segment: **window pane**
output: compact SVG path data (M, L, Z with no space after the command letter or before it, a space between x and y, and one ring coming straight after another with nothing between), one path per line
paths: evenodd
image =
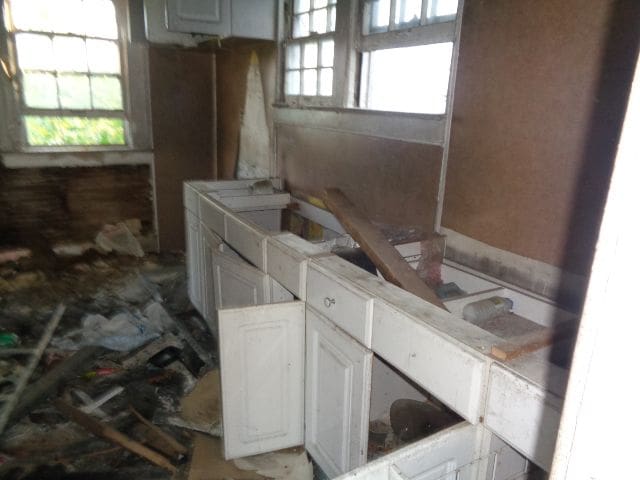
M313 11L312 16L312 26L311 31L319 34L326 33L327 29L327 9L322 9Z
M92 73L120 73L120 57L118 47L116 43L110 41L98 40L93 40L89 39L87 42L87 51L89 68Z
M124 123L123 119L111 118L60 117L36 116L24 116L28 144L35 146L87 145L125 145Z
M306 14L299 15L294 17L293 33L293 37L296 38L301 37L305 37L309 35L309 14L305 13Z
M429 5L428 18L430 18L455 15L457 13L458 5L458 0L430 0Z
M296 44L297 45L289 45L287 48L287 56L286 67L289 69L295 69L300 68L300 45Z
M82 0L56 0L55 3L56 6L53 29L55 33L69 33L73 34L84 35L86 30L85 22L83 14L83 4Z
M333 6L329 8L329 14L327 31L331 32L335 31L336 25L336 8L337 7Z
M378 110L439 114L445 113L453 43L444 43L411 47L379 50L368 53L369 69L363 68L363 72L369 74L363 80L363 92L367 92L363 99L363 107Z
M399 25L408 23L413 24L417 24L420 22L421 14L422 0L396 0L395 23Z
M328 67L332 67L334 59L334 40L321 41L321 66Z
M24 99L25 103L28 107L39 108L58 108L58 104L56 80L53 74L45 73L24 73L23 79Z
M16 34L16 45L19 65L21 69L50 70L53 68L53 53L52 44L50 38L44 35L28 34Z
M303 65L306 68L315 68L318 63L318 44L315 42L309 42L304 44L304 48Z
M25 30L51 32L55 15L56 7L55 3L50 0L11 0L10 6L11 8L11 13L15 27L19 30Z
M323 8L327 6L328 2L327 0L314 0L313 8L318 9Z
M123 110L122 91L121 84L119 78L115 77L101 77L91 76L91 87L93 103L93 107L97 109L114 110Z
M87 58L85 44L83 39L75 37L62 37L56 36L53 40L53 44L55 59L55 68L59 71L66 71L87 72Z
M294 13L298 13L305 12L309 11L310 7L310 0L295 0L294 3Z
M87 36L99 37L113 39L118 39L118 34L117 23L114 5L111 0L84 0L84 11L86 26L86 30Z
M294 71L290 71L286 73L285 86L285 93L288 95L300 95L300 71L296 70Z
M314 69L310 70L303 70L303 95L313 96L317 95L317 70Z
M60 75L58 78L58 84L60 105L62 108L77 109L90 109L91 107L89 80L86 75Z
M319 94L323 96L331 96L332 94L333 72L333 68L323 68L320 72L320 90Z
M369 12L370 18L364 20L362 25L370 25L371 30L377 31L386 30L388 26L391 6L390 0L371 0Z

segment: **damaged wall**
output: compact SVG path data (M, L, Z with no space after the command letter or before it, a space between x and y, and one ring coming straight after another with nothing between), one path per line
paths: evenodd
M247 44L241 41L227 40L216 53L217 129L217 153L218 179L234 179L240 146L240 133L247 92L247 75L250 64L252 52L257 53L263 89L267 125L270 129L269 136L273 140L272 119L272 106L275 100L274 96L275 90L277 48L275 42L258 42L252 41ZM272 152L265 152L271 156Z
M186 180L215 178L215 135L214 79L215 57L210 52L169 47L153 46L149 50L149 60L154 152L154 172L159 244L161 250L180 250L184 248L185 229L182 202L182 182Z
M292 191L300 190L305 193L320 196L325 187L339 187L372 221L399 226L417 226L428 230L432 228L434 220L442 154L442 147L313 128L277 125L277 151L280 173Z
M105 223L114 223L136 217L142 221L142 234L153 232L153 211L151 198L150 171L149 166L108 166L110 167L0 169L0 243L5 245L48 246L56 242L92 240Z
M466 2L463 20L443 218L443 226L498 248L582 274L588 273L599 225L637 49L640 4L632 0L585 1L581 0L521 1L498 0Z

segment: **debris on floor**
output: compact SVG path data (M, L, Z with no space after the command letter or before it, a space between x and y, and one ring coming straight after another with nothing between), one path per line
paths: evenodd
M303 449L294 449L232 461L224 461L220 401L220 377L214 336L188 300L183 255L138 255L140 244L135 241L135 223L103 228L95 243L61 243L48 252L12 250L0 268L0 409L6 405L12 391L17 392L8 413L0 418L6 425L0 437L0 477L14 480L84 478L116 480L121 478L214 480L219 479L249 480L266 478L312 480L313 468ZM7 376L26 375L20 392L7 387ZM66 310L59 309L54 326L49 319L59 303L66 304ZM36 349L41 356L28 356Z
M140 255L140 246L132 232L136 226L123 223L102 231L95 244L61 244L47 252L14 250L6 254L0 269L0 422L7 423L0 439L0 477L18 480L56 478L120 478L155 479L186 478L195 436L193 430L156 422L155 418L181 417L181 401L202 379L217 378L215 340L188 300L183 255ZM61 301L68 307L53 326L48 323L51 313ZM21 372L28 376L18 392L16 380L7 381ZM10 410L4 417L1 409L8 406ZM29 356L34 351L40 351L40 357Z

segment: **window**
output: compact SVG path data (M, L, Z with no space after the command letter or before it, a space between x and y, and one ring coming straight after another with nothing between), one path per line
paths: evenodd
M289 34L284 46L284 100L290 104L339 106L373 110L441 115L446 113L459 0L346 0L336 3L324 0L294 0L289 4L290 12ZM315 13L324 9L338 16L337 29L335 18L325 24L326 13ZM318 26L314 26L316 15L321 19ZM324 103L318 103L318 97L327 99Z
M458 0L367 0L363 9L362 30L362 53L360 95L360 106L367 109L428 114L445 114L453 49L453 25L458 5ZM378 37L375 42L368 41L373 37ZM449 36L451 41L441 41Z
M288 4L290 11L290 25L288 38L286 42L284 90L285 95L290 99L302 97L329 97L333 96L334 74L334 35L336 23L336 0L294 0Z
M9 14L6 19L9 38L17 69L12 81L19 97L18 111L23 129L23 142L33 147L84 146L123 146L127 144L125 105L122 59L123 55L115 6L112 0L8 0Z

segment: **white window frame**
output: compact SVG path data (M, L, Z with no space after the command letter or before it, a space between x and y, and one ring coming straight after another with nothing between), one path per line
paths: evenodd
M417 117L423 119L443 119L450 110L453 71L455 67L455 58L457 54L457 39L463 1L459 0L458 14L433 20L427 18L426 11L427 0L423 0L422 18L419 25L396 25L394 15L396 0L391 0L389 31L363 34L363 17L367 5L365 0L338 0L336 22L335 41L333 96L320 101L315 97L302 96L295 98L284 94L284 80L286 47L291 27L291 19L287 18L280 39L281 73L278 88L279 107L305 108L310 107L326 107L340 110L345 109L376 114ZM362 53L382 49L424 45L448 42L454 43L450 82L445 114L430 114L378 111L359 107L360 83L360 68Z
M25 128L22 123L22 115L37 109L24 109L21 91L20 76L13 33L7 31L4 20L5 13L9 4L8 0L1 0L3 9L0 29L0 105L5 113L0 113L0 150L6 163L7 158L15 161L12 153L34 154L41 153L108 152L128 152L134 150L151 150L151 140L147 46L145 41L132 42L130 36L130 21L129 2L125 0L113 0L118 24L118 41L121 59L121 72L120 76L123 93L123 111L94 111L97 113L60 109L38 109L43 115L55 115L58 111L82 117L101 116L120 117L124 119L125 145L34 146L28 145ZM132 163L141 163L140 157L138 154ZM142 163L149 163L147 158ZM136 81L130 82L133 77Z

